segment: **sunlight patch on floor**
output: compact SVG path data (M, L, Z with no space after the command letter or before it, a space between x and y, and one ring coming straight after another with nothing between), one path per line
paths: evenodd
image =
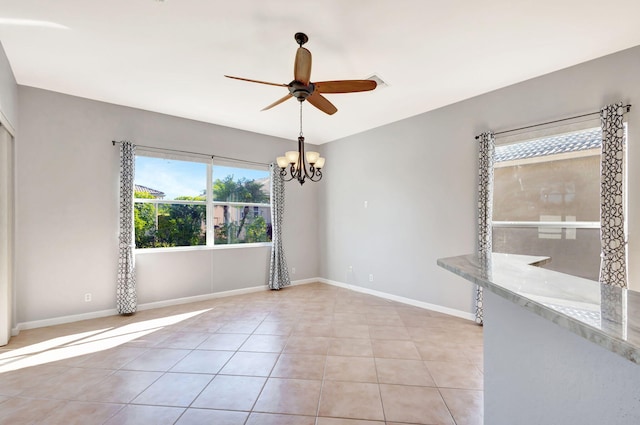
M94 353L116 347L180 322L212 310L205 309L197 311L137 322L114 328L108 328L78 333L54 338L0 354L0 373L12 371Z

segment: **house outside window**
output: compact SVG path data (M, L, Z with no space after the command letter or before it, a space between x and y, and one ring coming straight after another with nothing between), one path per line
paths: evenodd
M532 255L548 256L552 259L545 267L557 271L598 281L600 261L600 175L601 129L597 127L589 129L510 144L496 146L494 173L493 235L493 251L498 252Z
M220 164L208 157L170 156L153 152L136 154L136 167L134 203L135 239L137 249L262 243L271 241L271 221L269 191L269 170L265 167L240 165Z

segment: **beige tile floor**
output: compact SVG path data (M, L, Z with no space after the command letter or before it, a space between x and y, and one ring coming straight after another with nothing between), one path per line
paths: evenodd
M116 316L24 331L0 350L0 424L110 424L322 425L481 424L483 415L482 328L468 321L323 284L312 284L139 312L131 317Z

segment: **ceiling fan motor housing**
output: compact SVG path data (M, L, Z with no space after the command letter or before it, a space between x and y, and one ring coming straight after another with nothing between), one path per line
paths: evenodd
M292 96L296 98L301 102L303 101L314 92L315 88L314 84L310 83L306 85L298 81L293 80L288 86L289 91Z

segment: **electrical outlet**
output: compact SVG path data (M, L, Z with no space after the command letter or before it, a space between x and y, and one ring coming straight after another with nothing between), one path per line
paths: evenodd
M374 280L374 276L373 274L369 274L369 282L373 282Z
M353 266L349 265L348 268L348 272L353 272Z
M91 302L92 300L92 294L90 293L86 293L84 296L84 301L87 302Z
M368 208L368 201L365 200L363 204L365 209Z
M296 268L294 267L291 268L291 273L294 274L296 274Z

